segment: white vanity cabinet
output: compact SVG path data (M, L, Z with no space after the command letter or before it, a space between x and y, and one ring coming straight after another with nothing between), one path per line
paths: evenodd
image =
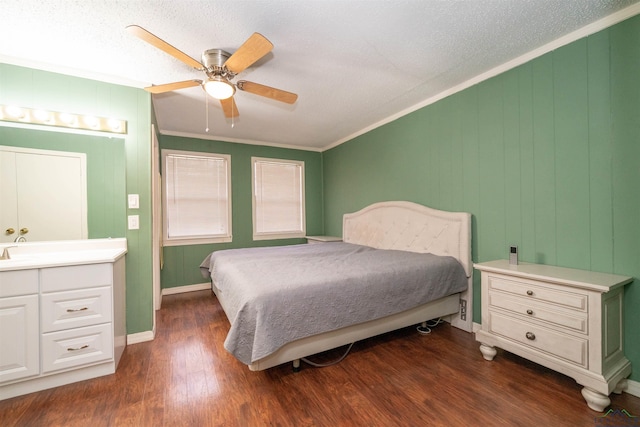
M40 270L41 314L40 320L42 351L42 373L48 373L112 359L114 354L113 312L112 307L113 271L111 263L96 264L48 268Z
M512 266L505 259L473 265L482 272L482 328L476 332L476 339L481 343L480 350L485 359L492 361L496 354L496 346L571 377L584 386L582 394L590 408L600 412L610 405L609 393L620 391L631 371L631 364L624 355L623 340L623 305L624 285L634 280L630 277L550 266L524 263Z
M43 254L34 257L33 268L19 256L11 260L0 261L0 362L0 400L69 383L114 373L126 345L125 294L125 249L121 249Z

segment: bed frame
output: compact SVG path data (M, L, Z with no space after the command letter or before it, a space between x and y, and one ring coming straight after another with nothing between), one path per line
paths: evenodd
M410 202L401 201L375 203L355 213L345 214L343 218L343 241L383 249L391 249L451 256L457 259L464 267L468 280L468 290L423 305L407 311L375 320L302 339L287 344L274 353L249 365L251 371L263 370L287 362L293 362L294 370L299 367L301 358L348 344L374 336L441 317L455 326L468 332L472 332L472 297L473 271L471 255L471 215L467 213L441 211Z

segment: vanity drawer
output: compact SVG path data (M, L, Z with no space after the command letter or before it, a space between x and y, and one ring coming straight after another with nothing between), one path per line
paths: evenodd
M586 312L588 305L588 296L585 294L562 290L557 286L552 288L543 286L534 281L518 280L514 280L500 276L489 275L489 291L496 290L531 299L551 303L569 308Z
M587 368L588 362L588 341L586 340L525 322L513 317L491 311L489 314L490 320L490 332L508 338L528 347L538 350L577 365Z
M553 305L535 301L530 298L512 296L503 292L489 291L489 306L499 308L529 318L547 322L553 325L565 328L582 333L588 333L588 323L586 313L563 309Z
M45 373L103 361L107 361L113 358L113 336L111 323L50 333L42 334L42 372Z
M25 295L38 293L38 270L32 270L13 270L0 272L0 297L7 297Z
M93 264L47 268L43 268L40 274L41 292L49 292L106 286L111 286L113 282L112 264L105 263Z
M106 287L41 294L41 322L42 332L50 332L79 327L111 322L112 314L111 287Z

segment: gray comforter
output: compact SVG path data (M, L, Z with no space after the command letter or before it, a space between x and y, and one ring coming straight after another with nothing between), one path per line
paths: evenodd
M392 250L382 250L340 242L331 243L224 250L213 252L202 263L203 274L211 278L213 287L231 323L231 327L225 342L225 348L244 364L250 364L271 354L287 343L302 338L391 315L466 289L467 279L463 268L455 258Z

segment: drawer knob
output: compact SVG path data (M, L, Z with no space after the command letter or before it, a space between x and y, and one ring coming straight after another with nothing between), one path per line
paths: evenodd
M526 335L525 335L527 339L531 340L535 340L535 338L536 338L534 333L530 332L526 332Z
M88 345L84 345L84 346L77 348L69 348L66 350L70 352L82 350L87 348L90 346Z
M526 312L528 315L533 315L533 311L531 309L527 309Z
M533 295L533 291L529 290L527 290L526 293L527 295L531 296Z
M82 307L84 308L76 309L66 309L67 313L71 313L84 311L88 310L88 307Z

